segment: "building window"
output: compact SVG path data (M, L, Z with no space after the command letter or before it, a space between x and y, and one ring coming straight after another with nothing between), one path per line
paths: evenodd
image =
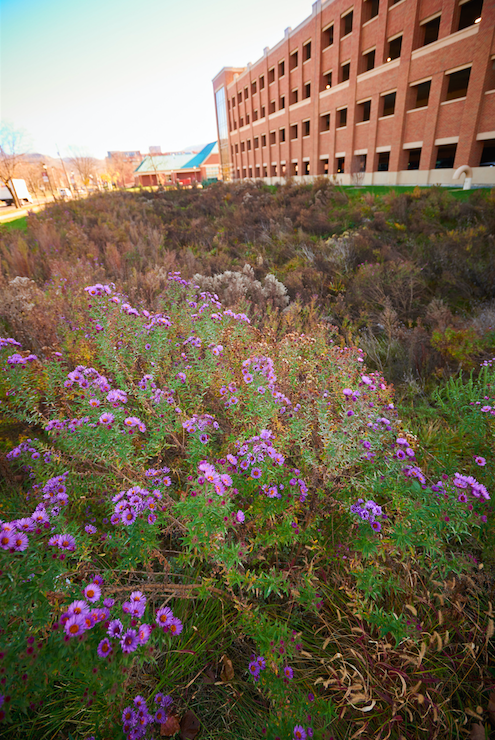
M342 175L345 171L345 157L338 157L337 160L337 173Z
M357 109L358 107L358 122L365 122L370 120L371 114L371 100L368 100L358 104Z
M290 126L290 136L291 140L297 139L298 137L298 125L296 124Z
M267 166L264 165L263 168L263 178L266 178L268 175L268 171Z
M453 168L456 154L457 144L453 144L451 145L439 146L437 152L437 156L435 165L435 169L442 169Z
M268 70L268 80L269 84L272 84L275 80L275 69L273 66L272 68Z
M250 151L251 151L251 141L249 138L247 141L247 150Z
M425 23L421 24L422 46L425 46L438 40L441 16L440 15L435 18Z
M279 131L279 142L283 143L286 139L285 128L281 128Z
M271 167L271 176L276 177L277 175L277 168L276 164L272 164Z
M480 22L483 4L483 0L468 0L468 2L463 3L460 8L460 13L459 17L458 30L465 28L474 24Z
M259 147L259 137L255 137L254 140L254 149L258 149Z
M290 71L298 67L298 52L297 50L291 54L289 58Z
M296 162L291 162L291 176L298 176L298 163Z
M419 170L421 155L421 148L417 149L410 149L407 162L407 170Z
M252 179L253 175L252 167L249 167L249 178Z
M322 132L329 131L330 129L330 113L327 113L320 116L320 131Z
M353 28L353 12L352 10L341 18L341 37L345 36L351 33Z
M302 174L305 175L310 175L310 162L308 161L304 161L303 164L303 170Z
M244 98L245 100L248 99L249 95L248 87L245 87L244 90Z
M263 134L261 137L261 141L262 147L266 147L266 134Z
M413 102L413 108L417 108L426 107L428 104L431 85L431 80L412 86Z
M298 89L295 89L291 91L290 96L290 105L292 105L298 102Z
M379 11L379 0L366 0L363 4L363 23L367 22L378 15Z
M394 115L395 111L396 99L396 92L392 92L382 96L382 106L383 104L382 112L382 116L390 116Z
M382 152L378 154L377 171L389 171L390 152Z
M250 118L249 114L246 114L246 124L247 126L250 122Z
M353 163L353 171L356 173L366 172L367 154L362 154L360 155L355 155Z
M244 126L244 119L242 116L239 120L239 126L242 127Z
M265 82L264 75L261 75L259 79L259 89L262 90L263 90L265 86Z
M279 78L285 76L285 61L283 60L279 62L278 67L278 74Z
M350 62L347 62L341 65L341 82L343 82L349 80L350 74Z
M255 170L255 176L258 180L260 177L260 166L258 165L256 165Z
M346 127L347 123L347 108L343 108L338 111L339 119L339 127Z
M272 114L276 112L276 104L274 100L270 102L269 113Z
M311 40L304 45L303 46L303 61L307 61L312 58L311 57Z
M256 94L257 90L257 83L255 79L251 84L251 95L252 95Z
M279 109L285 109L285 96L281 96L280 98L279 105Z
M446 100L451 100L466 97L471 71L471 66L462 70L447 75L449 79L447 89Z
M276 142L276 133L277 132L273 131L271 132L270 133L270 145L274 145Z
M374 49L364 54L363 55L364 71L369 71L375 68L375 62L376 50Z
M232 98L232 107L235 108L236 106L236 99L234 95Z
M334 28L333 24L327 28L323 30L322 35L322 48L326 48L334 44Z
M283 177L287 176L286 175L286 167L285 163L284 163L280 165L280 175Z
M245 143L243 140L241 143L241 152L244 152L245 150Z
M319 162L319 173L317 174L324 175L328 175L329 173L329 160L330 159L326 158L324 159L320 159Z
M401 56L402 35L395 38L389 42L388 47L388 53L386 61L389 62Z
M261 117L262 119L265 118L266 113L265 112L265 106L262 106L261 113Z
M234 123L233 126L234 132L237 128L237 123L234 119Z
M323 80L322 89L330 89L332 85L332 73L331 71L326 73L323 76Z
M307 120L302 122L302 133L303 137L311 135L310 134L310 120Z
M309 82L304 85L304 98L310 98L311 94L311 83Z
M483 148L480 160L480 167L495 167L495 139L491 139L487 140L483 143Z
M257 121L258 119L258 111L256 108L253 112L253 122Z
M238 154L239 152L239 146L237 142L235 145L235 153Z
M238 92L238 102L239 104L242 103L242 92Z

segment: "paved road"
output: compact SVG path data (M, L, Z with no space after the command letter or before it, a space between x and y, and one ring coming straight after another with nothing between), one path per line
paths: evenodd
M41 210L48 203L54 200L52 196L45 198L37 198L33 199L33 204L27 204L18 210L15 206L10 206L0 205L0 222L7 222L18 218L27 214L28 211L33 211L35 212Z

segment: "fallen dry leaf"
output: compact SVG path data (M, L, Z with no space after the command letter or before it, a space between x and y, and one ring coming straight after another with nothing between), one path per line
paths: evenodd
M234 677L234 671L232 661L225 655L223 655L222 658L223 665L220 676L222 682L227 682L231 681Z
M181 721L180 726L181 736L180 734L181 740L194 740L200 729L200 724L199 720L192 711L188 710L184 715Z
M162 723L160 732L161 736L167 737L171 737L179 731L180 731L180 724L177 715L168 715L166 722Z
M485 740L485 731L484 726L480 723L473 724L469 738L469 740Z

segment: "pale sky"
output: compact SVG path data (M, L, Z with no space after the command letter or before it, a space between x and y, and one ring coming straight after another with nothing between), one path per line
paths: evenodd
M1 24L1 71L0 86L1 119L26 132L33 151L55 156L57 144L63 157L69 155L69 147L76 147L102 159L109 150L139 150L146 154L150 145L160 145L165 152L216 140L216 130L212 78L225 66L244 66L261 58L265 46L272 47L282 39L287 26L294 28L312 13L312 0L250 0L246 3L226 0L37 0L0 0Z

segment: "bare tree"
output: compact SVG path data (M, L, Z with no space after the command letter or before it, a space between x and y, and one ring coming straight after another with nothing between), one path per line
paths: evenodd
M356 155L352 158L351 167L351 183L355 186L359 187L362 186L365 177L366 161L366 155Z
M119 187L125 188L129 182L133 184L134 179L133 175L136 164L133 162L121 152L112 152L112 156L106 159L107 170L111 176L116 178L118 183Z
M0 123L0 181L8 188L17 209L21 207L15 188L12 181L16 174L23 159L26 148L26 138L24 133L7 123Z
M71 148L72 157L70 159L70 163L77 171L86 189L90 183L92 178L96 175L97 165L97 160L86 153L77 149Z

